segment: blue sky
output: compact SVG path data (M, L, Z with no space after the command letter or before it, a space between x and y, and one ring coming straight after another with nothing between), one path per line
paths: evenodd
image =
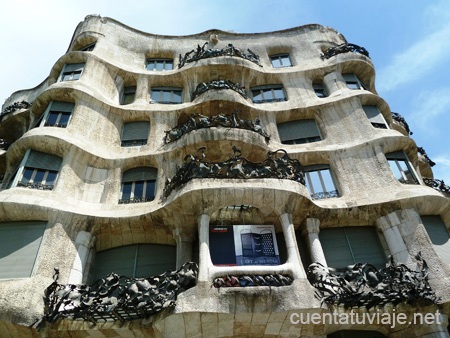
M425 1L395 0L360 1L354 0L280 0L276 1L260 0L229 0L225 1L203 0L173 0L169 2L149 0L74 0L14 0L2 5L0 16L0 41L3 49L0 55L0 100L1 104L13 92L34 87L44 80L59 57L65 53L77 24L87 15L94 14L113 18L131 27L154 34L183 35L198 33L214 28L242 33L266 32L314 23L332 27L344 35L349 42L365 47L369 52L376 69L376 87L379 95L385 99L393 111L405 117L413 132L412 136L418 145L424 148L431 159L438 164L433 168L436 178L443 179L450 185L450 108L450 2L446 0L429 0Z

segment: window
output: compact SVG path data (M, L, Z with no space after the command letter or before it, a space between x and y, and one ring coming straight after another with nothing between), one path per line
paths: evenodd
M176 266L176 246L149 244L135 244L115 248L103 251L97 253L95 259L95 266L93 276L95 281L99 279L104 278L112 272L116 273L120 276L124 276L132 278L140 278L149 277L164 273L168 270L175 270Z
M381 333L377 331L361 330L341 330L343 331L338 331L331 334L327 335L327 338L362 338L360 337L369 338L385 338L386 336Z
M77 80L80 78L85 65L84 63L80 63L76 64L66 64L63 69L60 79L60 81L66 81Z
M182 90L179 88L160 87L162 88L155 88L151 90L151 102L155 103L170 104L178 104L182 103Z
M29 150L24 157L25 163L19 170L18 173L19 181L17 182L17 186L45 190L52 190L54 186L62 160L60 157L53 155L33 150Z
M146 145L149 133L149 126L150 126L148 121L136 121L134 122L128 122L123 125L121 142L121 146L124 147L137 146Z
M286 100L286 96L282 85L271 85L267 86L255 87L251 89L254 103L278 102Z
M134 102L135 98L136 90L136 86L128 86L124 88L124 90L121 101L121 104L124 105L130 104Z
M406 155L403 151L399 151L386 154L386 157L393 173L397 180L405 184L419 184L417 179Z
M339 194L335 186L331 171L328 165L315 165L304 168L306 181L306 185L310 193L312 199L322 199L335 197L339 197Z
M139 167L128 170L123 173L122 182L122 193L121 198L119 201L120 204L127 203L135 203L151 201L155 198L156 185L157 171L155 168L147 167Z
M319 98L323 98L328 96L324 86L323 83L315 82L317 83L313 83L313 87L314 91Z
M362 105L363 109L372 126L376 128L387 129L387 125L385 120L381 113L377 107L378 106L366 105Z
M286 54L279 54L270 56L270 58L272 65L274 68L291 67L292 65L289 55L290 54L284 53Z
M425 228L429 236L435 250L438 255L445 263L450 264L450 239L449 232L446 226L438 215L433 215L431 216L421 216L422 221Z
M9 278L26 278L31 276L35 262L46 226L46 222L9 222L7 223L0 223L0 237L2 240L2 244L0 247L0 279Z
M69 102L56 101L52 101L47 110L44 114L43 121L40 126L52 126L57 127L66 128L70 119L74 106L74 104Z
M311 119L307 119L303 120L291 121L287 122L278 124L278 129L281 143L286 144L300 144L320 141L321 139L319 131L316 124L315 120Z
M171 59L147 59L147 62L146 69L152 71L157 71L172 70L173 68L173 60Z
M378 268L384 267L386 262L386 256L375 228L370 226L354 226L350 227L345 227L321 229L319 235L320 240L328 266L338 269L344 269L351 265L358 263L368 263L373 265Z
M89 44L84 47L81 48L80 51L93 51L94 47L95 49L96 42L92 42L94 43Z
M343 77L346 83L348 88L353 90L364 89L365 89L365 86L364 85L355 74L349 73L351 74L343 74Z

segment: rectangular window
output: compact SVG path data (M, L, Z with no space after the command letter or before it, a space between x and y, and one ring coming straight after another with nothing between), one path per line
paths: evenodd
M79 50L81 51L93 51L94 47L95 49L96 42L92 42L94 43L89 44L84 47Z
M146 69L152 71L158 71L173 70L173 60L171 59L147 59L147 62Z
M50 154L39 152L40 151L30 150L24 166L18 171L21 173L17 186L45 190L52 190L55 184L56 180L62 160L60 157Z
M352 90L360 90L365 89L365 86L363 84L355 74L349 73L351 74L343 74L343 77L346 83L348 88Z
M77 80L80 78L85 65L85 63L80 63L76 64L67 64L65 65L60 78L60 81L68 81Z
M46 222L9 222L7 223L0 223L0 236L2 244L0 247L0 279L11 278L26 278L31 276L37 256L41 242L46 226Z
M149 129L150 125L148 121L137 121L125 123L123 127L122 132L121 147L139 146L144 145L147 143L149 133Z
M339 197L339 194L335 186L331 171L328 165L316 165L312 166L306 167L304 169L306 181L306 185L310 193L312 199L316 200L328 198Z
M270 58L272 65L274 68L291 67L292 65L289 55L290 54L284 53L286 54L279 54L270 56Z
M417 179L406 155L403 151L399 151L386 154L387 159L390 167L394 175L399 182L406 184L419 184Z
M357 263L368 263L373 265L378 268L384 267L386 260L386 256L375 228L370 226L356 226L354 227L345 227L321 229L319 235L320 240L328 266L338 269L344 269Z
M377 107L378 106L368 105L362 105L363 109L372 126L376 128L387 129L387 125L385 120L381 113Z
M124 88L124 90L121 101L121 104L124 105L130 104L134 102L135 98L136 90L136 86L128 86Z
M119 204L128 203L135 203L151 201L155 198L156 188L157 169L149 167L138 167L125 171L122 178L122 193L120 201L119 199Z
M179 88L168 88L165 87L161 88L155 88L151 90L151 103L173 104L178 104L182 103L182 90Z
M315 120L311 119L301 120L291 121L283 123L278 124L278 129L281 143L286 144L300 144L320 141L321 137L318 129Z
M44 119L43 126L53 126L57 127L66 128L70 119L74 106L74 104L69 102L52 101L49 107L48 111L49 112L45 114Z
M436 215L430 216L421 216L422 221L425 228L428 234L433 245L434 249L438 255L445 263L450 264L450 237L448 229L442 220L440 216Z
M324 87L323 83L313 83L313 87L314 91L317 96L317 97L322 98L327 97L327 93Z
M255 87L251 89L254 103L260 103L277 102L286 101L286 96L282 85L271 85L269 86Z

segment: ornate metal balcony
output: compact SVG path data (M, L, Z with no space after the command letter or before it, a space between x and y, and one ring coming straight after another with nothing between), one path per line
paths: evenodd
M450 186L446 185L443 180L428 178L425 177L424 176L423 181L426 185L435 189L443 193L450 194Z
M420 153L423 157L424 155L424 157L428 163L429 166L431 167L435 166L436 163L431 160L426 153L424 149L425 148L419 147L417 149L419 154Z
M119 199L118 203L121 204L127 204L140 203L152 201L154 200L154 196L152 197L142 197L123 199Z
M347 43L343 43L343 44L333 47L328 48L328 49L320 55L323 60L328 59L332 57L342 53L346 53L350 52L357 53L364 55L369 58L369 52L363 47L361 47L355 44Z
M192 100L196 99L195 98L209 90L213 89L218 90L230 89L236 92L242 96L243 98L247 99L247 95L244 88L228 80L213 80L209 82L203 82L197 85L196 89L195 90L192 95Z
M196 285L198 267L196 263L189 262L185 264L177 271L168 271L160 275L144 278L130 278L112 273L105 278L101 279L90 285L58 284L59 270L55 268L54 281L45 291L45 311L44 317L32 326L41 328L47 323L52 323L61 318L66 318L89 321L94 323L98 322L117 321L121 322L148 317L166 309L173 308L180 293Z
M30 103L24 100L20 102L15 102L12 104L8 106L1 112L0 117L0 121L2 120L3 116L14 112L15 111L21 109L28 109L31 105Z
M33 189L44 190L52 190L54 186L54 184L50 184L34 183L23 183L19 181L17 184L18 187L24 187Z
M298 160L290 158L285 150L281 149L271 152L269 151L265 160L259 163L252 162L241 156L241 151L233 145L233 156L224 162L210 162L204 161L206 147L199 148L196 156L190 154L185 156L183 165L178 170L174 177L166 180L162 198L168 197L172 191L180 188L190 180L196 178L215 178L224 179L237 178L241 179L264 178L272 178L287 179L295 181L304 185L305 181L302 166Z
M404 117L399 114L395 112L391 112L392 116L393 119L398 122L403 124L405 129L409 135L412 135L414 133L410 130L409 126L404 118Z
M241 51L241 50L235 47L231 43L226 47L222 49L215 49L217 48L209 49L205 48L208 42L204 42L203 46L198 45L196 49L194 49L187 53L183 56L179 55L179 60L178 69L182 68L185 64L197 61L203 59L222 56L226 56L239 57L252 62L262 67L259 56L257 55L249 49L247 49L248 54Z
M265 275L253 275L231 276L229 275L215 278L212 285L216 288L229 287L242 287L261 286L278 287L283 286L287 286L292 284L293 280L290 276L279 274L269 274Z
M261 135L265 138L267 143L270 139L270 136L266 133L260 125L260 120L256 119L253 121L241 119L238 116L239 110L227 115L221 114L209 117L197 113L192 116L190 116L186 122L179 124L174 128L169 131L165 131L166 134L163 142L166 144L177 140L186 134L194 130L215 127L235 128L248 130L259 133Z
M308 267L307 276L309 281L317 290L316 296L323 302L329 305L342 305L347 308L356 306L361 307L363 306L369 309L376 306L382 306L388 303L395 305L405 302L411 305L415 305L436 304L439 300L432 290L428 282L428 267L426 262L422 258L420 252L415 257L417 260L417 270L412 270L403 264L395 264L391 255L387 266L379 270L370 264L364 264L358 263L344 273L339 274L319 263L313 263Z

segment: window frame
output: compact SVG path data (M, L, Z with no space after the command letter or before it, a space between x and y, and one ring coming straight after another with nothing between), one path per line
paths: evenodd
M95 48L97 41L90 43L79 49L79 51L85 51L83 52L93 51L94 47Z
M156 197L157 189L157 178L158 172L156 168L150 167L136 167L127 170L123 172L121 183L120 195L119 204L141 203L153 201ZM138 173L143 179L128 179L124 180L124 177L132 171ZM142 190L142 195L138 197L135 196L137 190L138 184L142 185L141 192ZM130 187L129 191L124 188L129 186ZM130 195L125 199L125 194Z
M267 103L282 102L288 100L286 92L282 84L275 84L271 85L266 85L253 87L250 89L252 94L252 102L256 104ZM283 98L276 98L276 90L281 90L282 95L283 93ZM264 97L270 92L270 97L266 98ZM257 98L257 97L261 96L261 99Z
M375 128L380 129L389 129L388 125L381 112L379 108L375 105L362 105L363 110L372 126ZM376 112L373 110L376 109Z
M40 120L39 127L52 127L67 128L72 118L72 115L75 108L75 104L71 102L61 101L52 101L48 106L41 119ZM65 125L58 123L63 115L68 115L67 123ZM52 114L57 115L57 118L54 124L49 124L48 121Z
M123 91L120 102L121 105L128 105L134 103L134 102L136 98L136 93L137 87L135 86L125 86L123 90Z
M75 81L80 79L84 70L85 66L85 65L84 61L83 63L77 63L65 64L61 73L59 80L59 82Z
M329 165L325 164L320 164L318 165L313 165L304 167L305 180L305 184L310 194L312 200L318 200L341 197L335 180L334 175ZM316 181L311 179L311 173L317 173L318 178L322 191L316 191L313 182ZM334 189L330 190L326 187L325 181L322 172L328 172L329 176L330 183L332 184Z
M364 84L359 78L356 74L352 73L346 73L342 75L348 89L353 90L367 90L366 86Z
M282 144L293 145L311 143L318 142L322 140L322 136L318 127L317 122L313 119L300 119L298 120L289 121L277 124L278 134L279 132L280 141ZM297 125L302 124L302 123L307 124L314 124L315 129L313 135L314 136L303 137L299 137L290 139L286 139L286 134L279 128L281 127L286 129L293 128L291 129L302 127ZM298 132L301 133L301 130Z
M167 71L174 70L174 63L173 59L169 58L147 58L146 61L146 70L151 71ZM158 69L158 65L162 65L161 69ZM167 65L171 65L169 69L167 69ZM154 65L153 66L149 68L150 65Z
M150 103L167 104L182 104L183 102L183 89L179 87L154 87L156 88L151 88L150 93ZM165 92L166 93L170 93L170 96L171 100L155 100L154 97L154 93L156 93L157 91L162 98ZM178 93L180 98L180 102L175 101L171 98L175 97L174 93Z
M397 181L403 184L412 184L416 185L420 184L419 181L418 176L408 158L406 154L403 150L392 152L385 154L386 159L393 175L396 180ZM403 163L411 175L412 180L407 177L407 171L403 170L403 169L400 163ZM397 168L398 172L394 172L393 168ZM401 178L397 178L396 174L400 174Z
M313 89L315 93L318 98L323 98L328 97L328 93L323 83L324 82L313 82L312 85Z
M278 54L274 54L269 56L271 63L272 67L275 68L282 68L291 67L293 66L291 58L289 53L280 53ZM277 66L273 63L275 62L278 61L280 65L278 66ZM286 65L283 64L283 60L287 60L288 61Z
M128 122L124 122L122 127L121 134L121 147L127 147L142 146L147 144L150 131L150 122L148 121L130 121ZM129 127L132 124L139 124L141 129L138 133L140 134L141 132L147 136L144 138L130 138L128 137L124 140L127 126ZM145 129L145 131L143 127L147 127Z

